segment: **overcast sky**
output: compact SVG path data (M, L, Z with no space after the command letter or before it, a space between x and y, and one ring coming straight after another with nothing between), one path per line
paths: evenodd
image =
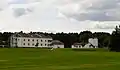
M94 32L102 31L105 32L110 32L115 29L113 28L117 25L120 24L120 0L0 0L0 31L20 31L22 30L26 32L31 31L37 31L56 32L79 32L85 30L90 30Z

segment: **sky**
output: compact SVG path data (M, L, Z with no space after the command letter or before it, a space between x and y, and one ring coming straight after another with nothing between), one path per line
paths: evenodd
M110 33L114 30L115 26L120 24L120 4L120 0L0 0L0 31L4 32L8 31L12 32L21 31L27 32L31 31L50 32L56 33L57 32L78 32L82 31L89 30L93 32L110 32Z

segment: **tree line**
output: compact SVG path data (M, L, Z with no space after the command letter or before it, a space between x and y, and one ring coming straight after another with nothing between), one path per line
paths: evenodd
M33 33L37 33L41 34L50 35L53 39L54 40L59 40L64 43L65 47L67 48L71 48L71 45L75 43L81 43L86 44L87 43L89 38L94 38L95 37L99 39L99 48L108 47L109 43L109 38L110 34L109 33L101 32L97 32L93 33L90 31L83 31L79 33L65 33L61 32L63 33L59 33L53 34L55 33L50 33L36 32L30 32ZM15 33L7 32L3 32L5 33L0 33L0 45L7 45L8 43L8 38L13 34Z
M83 31L79 33L62 33L64 32L53 34L55 33L50 33L36 32L29 32L32 33L37 33L41 34L50 35L53 39L54 40L59 40L64 43L66 49L67 48L71 48L71 45L75 43L83 43L83 45L87 43L88 43L88 39L91 38L98 38L99 44L98 43L99 46L97 47L102 48L108 48L113 51L119 51L120 49L119 45L120 39L120 26L116 26L115 30L112 32L112 34L105 32L96 32L92 33L91 31ZM8 45L9 41L8 43L8 38L13 34L15 33L9 32L3 32L5 33L0 33L0 45Z

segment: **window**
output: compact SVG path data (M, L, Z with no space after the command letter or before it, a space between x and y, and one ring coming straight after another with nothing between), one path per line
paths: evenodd
M20 40L19 38L18 41Z
M27 40L30 41L30 39Z
M17 38L14 38L15 41L17 41Z
M38 43L38 38L37 41Z
M42 47L42 44L41 45Z
M48 42L52 42L52 40L48 40Z
M32 44L33 46L35 45L33 44Z
M34 40L35 39L31 40L34 41Z
M49 43L48 46L50 46Z
M25 39L24 40L25 42Z
M46 44L45 45L46 47Z
M27 44L30 45L30 43Z
M46 43L46 40L45 41Z
M25 45L25 44L26 43L22 44Z
M43 41L42 39L41 42Z

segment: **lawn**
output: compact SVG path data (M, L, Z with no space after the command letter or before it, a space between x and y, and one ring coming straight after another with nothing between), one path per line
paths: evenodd
M120 70L120 53L104 51L77 51L70 49L57 49L54 51L50 51L49 49L45 49L29 48L8 48L10 49L6 48L2 49L1 47L0 52L0 70Z

